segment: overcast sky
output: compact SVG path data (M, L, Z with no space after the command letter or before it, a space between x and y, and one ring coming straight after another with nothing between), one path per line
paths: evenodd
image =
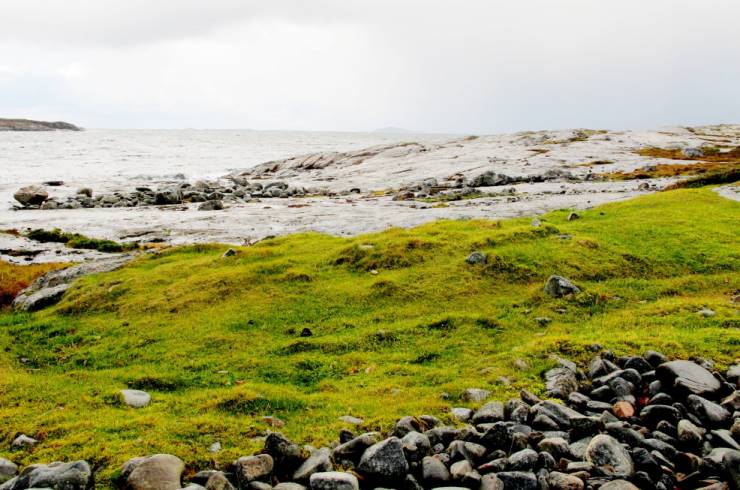
M440 132L488 133L530 129L579 127L646 128L665 125L740 122L740 0L144 0L6 0L0 8L0 116L67 120L87 127L304 129L309 130L368 130L388 126Z

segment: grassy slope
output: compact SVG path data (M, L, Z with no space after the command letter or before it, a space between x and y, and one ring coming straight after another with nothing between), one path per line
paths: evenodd
M581 213L582 219L568 222L565 211L547 214L537 229L526 219L502 221L443 221L408 230L395 230L349 239L310 234L274 239L240 251L239 255L222 260L223 246L186 247L147 257L120 271L82 280L58 307L32 316L6 314L0 318L0 448L7 448L18 431L43 439L33 453L2 454L22 463L83 457L101 466L104 481L130 456L161 452L175 453L193 467L227 462L261 446L255 438L269 428L260 417L273 414L287 423L281 430L301 442L320 444L332 440L343 425L336 418L347 413L365 418L363 429L386 429L399 415L429 413L444 417L466 387L484 387L506 397L524 387L541 391L540 374L554 352L585 361L587 345L597 341L623 354L655 347L671 355L710 356L724 366L740 352L740 321L729 297L740 286L739 205L708 190L678 190L606 206ZM543 281L553 272L573 278L586 292L573 299L551 300L541 292ZM141 411L121 407L114 394L128 385L152 392L153 403ZM488 266L468 266L463 259L474 249L489 253ZM225 449L217 455L208 454L208 445L218 439ZM530 369L518 372L512 364L517 357L528 361ZM706 319L695 313L704 306L718 312ZM540 327L535 317L552 317L552 324ZM314 331L311 338L298 337L304 326ZM510 387L496 382L502 374L512 379Z

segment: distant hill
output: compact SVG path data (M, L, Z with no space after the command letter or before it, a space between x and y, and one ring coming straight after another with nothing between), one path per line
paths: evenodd
M0 131L53 131L57 130L78 131L83 130L81 128L69 123L60 121L54 122L39 121L23 119L4 119L0 118Z

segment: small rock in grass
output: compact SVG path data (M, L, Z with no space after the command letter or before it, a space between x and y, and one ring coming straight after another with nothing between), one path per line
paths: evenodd
M580 289L567 279L558 275L551 275L544 288L546 293L552 297L559 298L571 294L575 294L580 292Z
M261 420L271 427L279 428L284 426L285 422L277 417L268 415L269 416L263 416Z
M527 363L523 360L518 358L514 362L514 366L518 369L523 371L528 369L529 367Z
M703 308L697 312L698 315L704 317L712 317L716 315L715 311L712 310L707 308Z
M37 440L28 436L24 434L21 434L14 439L11 444L11 449L16 450L35 446L38 442Z
M463 395L463 399L474 402L479 402L483 401L488 398L491 394L491 392L487 390L476 388L469 388L464 391Z
M467 264L476 265L485 264L486 262L486 255L480 252L472 252L466 259Z
M129 406L135 408L141 408L145 407L149 404L151 400L151 396L146 392L141 390L137 390L125 389L126 390L121 390L120 394L124 403Z
M568 214L567 221L574 221L580 218L580 217L577 213L573 212L572 212Z
M340 422L341 421L352 425L360 425L365 421L362 419L357 417L346 415L344 416L339 417Z
M237 254L236 250L230 248L226 250L222 256L222 258L226 258L234 256Z

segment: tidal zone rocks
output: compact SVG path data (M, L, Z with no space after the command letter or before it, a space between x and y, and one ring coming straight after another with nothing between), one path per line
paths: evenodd
M469 389L462 398L475 406L452 408L453 417L468 423L462 427L444 426L436 417L428 415L402 417L386 437L376 432L356 434L344 429L335 445L317 449L299 446L279 433L268 433L262 454L242 457L222 469L203 469L183 483L184 462L172 455L158 455L130 460L121 470L120 486L135 490L217 489L284 490L348 490L390 488L413 490L441 487L477 490L521 490L740 489L740 366L733 366L723 374L712 370L711 363L667 359L658 352L648 352L643 356L617 357L605 350L583 371L570 361L559 359L559 366L545 373L549 394L563 401L543 400L523 389L519 398L489 402L487 390ZM0 490L20 490L39 486L58 489L83 489L92 486L91 470L85 461L30 466L17 475L18 468L10 461L0 459L0 474L6 481Z

